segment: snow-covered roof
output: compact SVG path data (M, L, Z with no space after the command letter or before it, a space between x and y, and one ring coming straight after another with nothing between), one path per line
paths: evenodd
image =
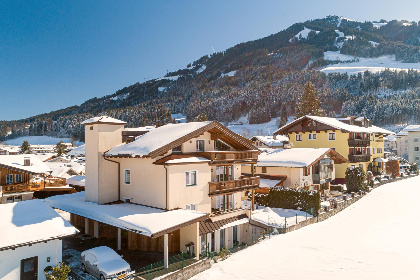
M85 186L85 176L77 175L71 177L67 179L66 180L67 184L72 185L81 186Z
M18 155L0 155L0 165L21 170L22 172L26 172L36 174L49 174L52 170L38 157L34 154L20 154ZM24 162L25 158L30 159L30 165L25 167Z
M52 171L51 175L54 177L62 177L68 172L71 170L79 174L85 169L85 166L79 163L75 162L65 162L55 161L53 162L45 162L46 164Z
M166 161L166 164L173 164L190 163L199 163L208 162L212 161L202 157L184 157L186 158L173 159Z
M331 148L293 148L291 149L277 149L273 151L259 156L257 166L267 166L286 167L299 168L306 167L310 165L321 157L328 152Z
M270 179L260 178L260 185L258 185L262 188L272 188L276 186L280 181L281 180L276 180Z
M343 122L336 118L325 117L315 116L306 115L301 117L277 130L274 134L280 133L282 131L286 128L290 127L295 124L298 123L305 118L308 118L320 123L333 127L333 128L343 130L348 132L363 133L379 133L388 135L396 133L376 126L364 127L355 125L351 125Z
M85 144L82 145L77 147L73 149L69 152L68 151L68 155L78 156L82 156L85 155Z
M36 154L36 155L41 161L45 162L45 161L50 159L56 154L52 153L43 153L41 154Z
M277 137L276 135L274 140L274 136L255 136L250 139L256 139L262 142L266 145L270 147L275 146L280 146L284 144L283 142L288 142L289 140L290 139L286 136L278 135Z
M140 132L145 131L149 131L156 128L154 127L156 126L143 126L145 127L129 128L125 128L124 131L138 131Z
M16 203L4 204L0 204L0 250L18 246L20 246L76 234L77 230L71 224L66 221L59 215L48 205L42 200L30 200Z
M98 123L109 124L126 124L126 122L113 118L106 116L101 116L97 117L94 117L86 120L81 123L81 124L85 125Z
M192 122L188 123L168 124L165 125L152 130L149 132L140 136L134 141L127 144L123 143L113 148L106 153L107 156L113 156L124 155L133 157L138 156L148 156L152 152L177 140L182 137L187 135L211 123L209 120L205 122Z
M55 208L110 225L148 236L156 237L160 235L165 231L179 226L186 225L193 222L206 219L208 214L196 211L182 209L167 211L155 208L139 205L127 203L107 205L101 205L94 203L85 201L85 192L79 192L77 193L61 195L50 197L45 199L46 203Z

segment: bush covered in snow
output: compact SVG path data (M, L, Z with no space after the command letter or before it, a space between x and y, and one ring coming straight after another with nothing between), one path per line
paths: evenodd
M289 209L302 210L310 213L316 216L321 207L321 194L318 192L304 190L300 190L288 188L271 188L268 194L260 194L257 199L260 205L272 208L278 208Z
M354 192L358 192L359 190L363 190L365 187L365 183L366 175L363 169L359 167L351 167L346 170L345 179L348 193Z

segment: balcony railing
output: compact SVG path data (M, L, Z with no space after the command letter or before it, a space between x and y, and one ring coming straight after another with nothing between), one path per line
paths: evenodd
M368 139L348 139L348 145L351 147L366 147L370 145L370 140Z
M351 163L362 162L369 162L370 160L370 154L363 154L359 155L349 155L348 158Z
M258 177L248 177L250 178L245 178L236 180L217 182L210 182L209 185L209 196L241 191L245 190L256 189L259 187L260 182L260 178Z
M258 151L211 151L207 152L201 152L193 153L199 156L200 156L208 159L212 161L217 162L227 161L229 162L242 161L246 162L247 161L256 161L258 157Z
M5 185L2 187L2 191L4 194L13 193L23 192L36 191L42 190L44 187L44 185L42 181L41 183L37 183L21 184Z

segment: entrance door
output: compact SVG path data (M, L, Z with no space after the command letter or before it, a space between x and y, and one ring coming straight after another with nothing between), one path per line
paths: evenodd
M38 279L37 275L38 269L38 256L33 257L21 260L21 280L36 280Z

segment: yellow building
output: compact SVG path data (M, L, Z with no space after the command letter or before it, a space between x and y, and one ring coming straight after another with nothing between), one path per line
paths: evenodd
M348 167L353 166L361 167L365 172L370 171L374 173L379 173L385 169L384 161L379 159L384 158L384 136L395 133L372 125L371 121L363 117L357 118L353 117L339 118L335 118L312 116L306 115L282 127L275 132L274 135L287 135L295 148L332 148L348 159L349 163L338 164L336 167L335 183L340 184L345 182L345 173Z

